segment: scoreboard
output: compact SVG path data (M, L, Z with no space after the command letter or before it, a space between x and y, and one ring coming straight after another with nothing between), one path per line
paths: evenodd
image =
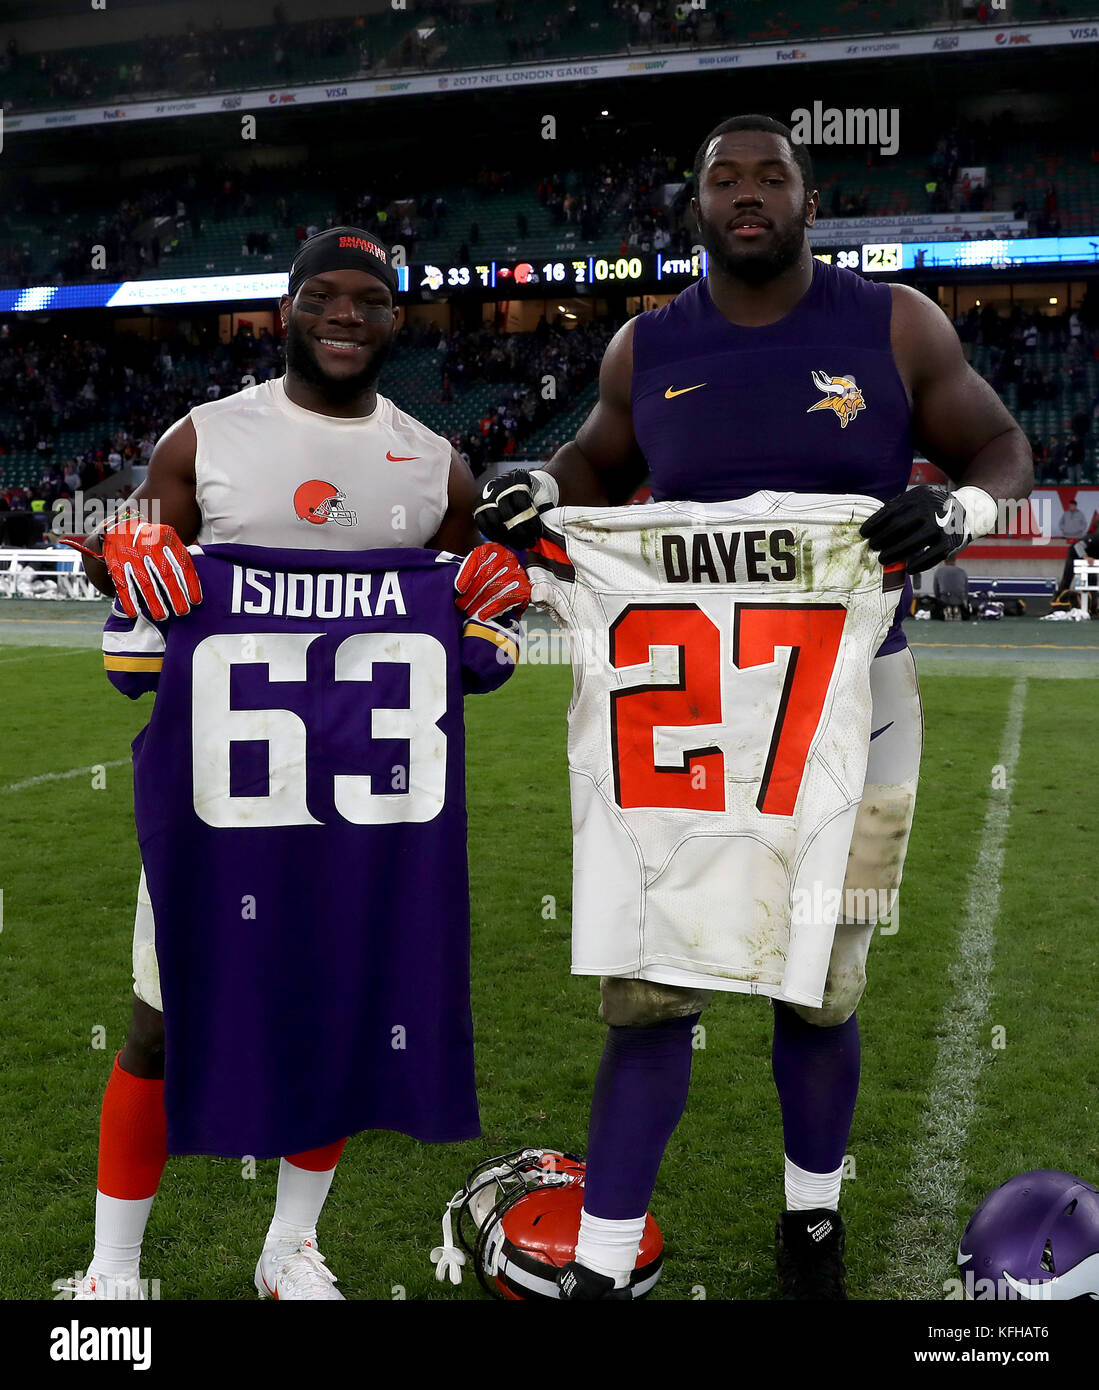
M865 274L886 273L896 273L903 269L903 248L901 243L861 243L847 246L832 246L813 253L815 258L826 263Z
M589 255L542 259L488 260L467 265L428 264L411 267L409 289L426 296L450 294L467 290L492 290L584 293L595 287L652 285L670 282L680 289L705 273L706 252L695 252L686 256L670 256L660 252L641 252L615 257Z
M670 255L663 252L633 252L620 256L571 255L549 258L488 259L470 264L425 264L409 266L408 291L414 295L428 299L469 292L496 291L512 295L581 294L618 287L636 289L681 289L706 274L707 252L697 248L687 255ZM865 274L891 274L903 269L903 249L900 243L854 244L829 248L813 253L819 260Z
M426 298L468 290L543 295L553 291L585 294L621 287L651 292L663 289L677 291L706 273L707 253L699 247L685 257L658 252L632 252L619 257L573 255L546 259L530 256L507 261L488 260L472 265L414 265L409 268L408 291ZM986 239L957 242L855 242L824 247L812 252L817 259L868 276L931 272L1001 271L1024 268L1043 272L1054 267L1089 265L1099 269L1099 237L1078 236L1055 238Z
M707 253L699 247L683 257L662 252L633 252L618 257L575 254L480 261L468 264L401 264L396 267L399 293L423 301L463 294L544 297L555 294L600 294L618 287L636 292L679 291L707 273ZM958 242L855 242L814 250L816 259L868 276L908 273L948 277L979 271L990 276L1021 269L1043 274L1072 267L1074 272L1099 279L1099 235L1087 236L974 240ZM228 304L278 299L288 289L286 272L251 275L230 274L199 277L0 288L0 314L101 307L114 309L193 304Z

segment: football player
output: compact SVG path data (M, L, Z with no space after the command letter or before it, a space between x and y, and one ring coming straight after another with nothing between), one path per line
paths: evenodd
M720 502L767 490L868 495L884 503L861 530L884 564L904 562L910 572L926 570L996 526L997 498L1026 498L1034 481L1028 441L994 392L966 363L951 324L935 303L907 285L877 284L814 259L807 237L820 205L808 152L781 122L754 115L727 119L707 135L696 154L692 215L708 257L708 274L665 306L636 316L615 335L601 363L599 401L576 435L541 471L508 473L487 483L476 516L483 533L521 549L541 536L540 513L558 505L622 505L648 473L654 499ZM576 1254L560 1296L579 1299L623 1297L663 1152L684 1110L690 1077L692 1029L711 992L640 978L602 978L600 1014L609 1027L591 1109L584 1208ZM783 1298L844 1299L844 1229L838 1210L841 1176L861 1070L856 1008L865 984L864 964L879 914L859 909L839 919L821 1008L774 1000L773 1072L785 1131L785 1206L776 1223L776 1255ZM865 784L847 866L847 903L887 903L898 886L911 824L922 741L922 719L914 663L900 626L911 587L872 666L873 723ZM932 485L907 489L915 443L960 486L952 493Z
M129 500L136 505L83 542L86 574L105 593L114 594L125 613L159 619L187 612L202 596L187 544L229 542L308 551L419 547L469 554L456 579L457 606L484 619L525 608L530 586L514 555L499 545L483 545L471 517L477 494L470 470L449 443L379 394L375 385L399 321L396 274L388 250L360 228L336 226L305 241L294 260L280 310L286 345L286 375L196 407L166 430L151 456L147 478ZM142 1297L139 1264L144 1229L167 1157L164 1103L164 1025L151 905L143 872L139 886L134 936L134 998L131 1026L106 1088L101 1117L94 1251L87 1273L73 1285L76 1299ZM345 1140L318 1150L288 1155L281 1161L275 1211L255 1275L259 1293L281 1299L343 1299L317 1247L316 1225Z

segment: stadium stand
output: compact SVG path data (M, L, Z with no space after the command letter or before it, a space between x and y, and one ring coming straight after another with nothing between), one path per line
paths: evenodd
M921 6L914 0L785 0L778 10L766 0L714 0L700 11L679 0L565 0L501 0L494 4L459 4L449 0L421 0L402 13L386 9L352 18L318 18L302 23L287 23L276 4L274 43L270 28L200 27L188 22L174 35L80 49L24 53L13 38L0 43L0 76L5 84L4 108L12 111L348 79L406 69L480 67L531 60L567 59L684 45L712 46L829 38L848 34L889 33L954 24L1003 23L1002 16L985 4L941 3ZM1011 22L1032 23L1088 13L1086 3L1053 4L1050 0L1013 0Z
M147 343L125 334L98 341L37 339L33 325L24 325L0 357L0 497L14 510L26 510L36 497L54 498L107 481L116 469L146 460L159 434L196 403L236 390L246 371L260 380L283 372L281 348L266 331L257 339L244 329L229 343L164 342L153 357ZM540 323L536 332L504 334L491 329L445 335L429 325L413 323L400 335L382 373L379 388L399 405L451 440L477 472L508 457L546 458L572 436L595 402L599 360L617 324L600 319L568 329ZM997 389L1032 441L1039 483L1097 483L1096 435L1099 430L1099 329L1089 301L1078 311L1054 316L970 312L955 324L976 368ZM548 402L541 392L546 375L554 377L556 397Z
M289 265L299 240L336 222L360 224L391 244L402 243L411 262L471 263L483 257L624 253L628 247L685 254L691 241L684 216L690 190L683 187L669 207L663 202L662 185L684 183L694 150L645 152L584 167L517 176L509 169L484 165L471 184L433 185L429 193L410 186L404 172L372 167L370 187L342 187L345 172L298 165L246 169L209 162L114 183L114 209L105 217L92 183L64 196L24 180L0 214L0 282L1 286L242 273ZM930 211L959 212L1015 209L1036 235L1091 231L1089 208L1099 204L1099 166L1085 140L1066 146L1059 130L1030 130L1026 139L1004 138L993 123L953 127L901 161L877 156L832 158L827 150L815 151L823 217L893 216ZM971 164L987 168L986 184L969 193L958 173ZM105 247L103 269L92 268L95 245Z
M39 496L50 506L57 497L106 482L122 467L146 461L159 434L196 404L236 390L245 372L261 380L282 373L281 351L270 336L241 331L231 343L192 345L179 338L150 356L149 345L126 333L100 341L38 341L29 326L6 343L0 362L0 496L11 510L27 510ZM565 330L542 323L535 333L505 335L491 330L450 335L439 348L441 333L425 325L413 325L400 337L381 375L380 390L450 440L478 471L509 456L548 456L590 410L601 355L616 325L603 320ZM556 398L548 402L542 394L545 376L554 377Z

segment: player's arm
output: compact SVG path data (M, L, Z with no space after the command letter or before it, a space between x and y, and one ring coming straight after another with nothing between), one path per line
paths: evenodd
M599 374L599 399L577 434L575 439L558 450L545 469L528 473L518 469L488 482L475 518L485 535L522 549L535 543L541 533L540 513L559 505L615 505L627 502L649 469L635 437L631 404L634 320L630 320L614 335L604 355Z
M905 286L893 286L892 333L894 357L911 392L914 437L928 459L942 469L957 486L978 486L995 499L1025 499L1034 486L1033 457L1025 435L993 388L965 361L957 332L937 304L918 291Z
M956 331L938 306L921 293L906 286L893 286L892 347L898 369L910 395L914 443L958 486L954 494L932 485L920 485L892 499L862 525L862 533L879 552L883 563L905 562L910 571L926 570L997 526L998 499L1025 500L1034 486L1033 457L1026 437L994 390L965 361Z
M599 399L571 442L561 447L544 470L557 480L559 491L559 505L616 505L627 502L648 473L648 466L635 437L631 401L634 319L629 320L612 338L601 362L599 377Z
M455 603L466 617L465 627L480 636L497 636L488 629L495 619L505 617L509 624L522 615L530 599L530 583L525 571L512 551L499 544L484 544L473 519L473 511L478 499L477 488L468 464L452 449L448 490L448 507L438 531L428 544L428 548L444 550L467 557L455 576ZM500 646L510 651L516 640L510 629L500 632ZM497 683L501 683L508 673L496 671ZM494 685L481 682L476 689L492 689Z
M154 524L136 532L140 542L151 542L149 559L157 560L162 550L180 548L183 558L173 552L168 581L174 591L177 582L183 597L179 604L172 602L174 611L185 611L195 599L198 578L186 573L190 562L183 547L195 541L202 523L196 496L195 462L197 436L189 415L173 424L159 440L150 457L146 478L126 502L144 504L139 511ZM85 574L100 591L112 597L117 593L126 612L134 605L130 594L118 589L104 554L105 537L108 547L115 548L136 530L136 523L121 521L112 515L97 531L85 537L81 545ZM151 611L153 618L165 617L167 611ZM164 529L159 535L153 533L157 522ZM177 568L184 573L181 582L176 575ZM128 563L133 561L119 559L122 569ZM156 601L145 607L156 610Z
M426 548L450 551L455 554L466 555L480 543L481 537L473 519L473 511L479 499L477 486L468 464L453 448L451 454L448 484L448 506L439 528Z

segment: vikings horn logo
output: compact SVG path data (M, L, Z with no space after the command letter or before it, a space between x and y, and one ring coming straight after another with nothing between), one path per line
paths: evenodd
M825 398L809 407L806 413L824 409L832 410L838 417L843 429L862 410L867 407L864 398L853 378L841 376L830 376L826 373L813 371L812 375L813 383L817 389L825 393Z

